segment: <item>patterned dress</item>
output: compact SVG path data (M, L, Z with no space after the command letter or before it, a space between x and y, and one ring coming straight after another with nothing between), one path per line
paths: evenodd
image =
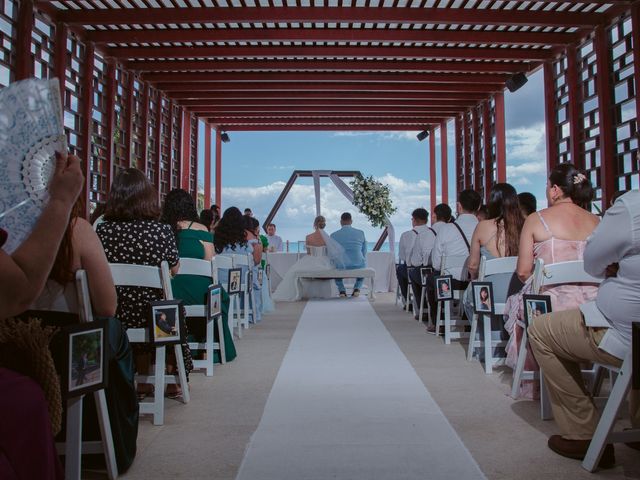
M105 221L98 226L96 232L102 243L107 259L111 263L119 263L141 265L159 266L162 261L167 261L170 268L176 265L180 261L174 235L169 225L151 220L134 220L121 222ZM162 290L144 287L126 287L116 286L118 301L116 316L127 328L139 328L146 327L148 319L148 301L162 300ZM193 367L190 350L185 342L182 346L186 371L191 371ZM135 344L135 349L140 350L139 346Z

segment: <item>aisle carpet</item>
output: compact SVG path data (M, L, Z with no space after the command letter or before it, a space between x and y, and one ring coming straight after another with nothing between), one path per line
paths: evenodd
M446 480L484 479L482 472L444 416L366 299L308 301L272 389L259 425L252 438L237 476L237 480L386 480L423 479Z

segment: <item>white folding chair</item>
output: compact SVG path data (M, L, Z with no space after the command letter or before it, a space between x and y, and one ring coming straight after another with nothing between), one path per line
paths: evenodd
M467 353L467 360L471 362L476 348L480 348L484 347L485 369L485 374L491 374L494 365L504 363L504 358L495 358L493 354L495 347L506 347L506 341L492 339L492 315L480 315L474 314L471 323L471 328ZM517 265L517 256L488 259L482 255L479 268L478 281L491 281L490 277L494 275L514 273ZM494 316L500 316L504 314L505 305L505 301L499 302L494 299ZM479 319L482 319L484 340L476 339L477 328Z
M469 335L463 330L467 323L462 320L462 303L461 301L464 291L459 289L452 289L452 300L437 302L435 335L440 336L440 327L444 324L444 340L445 344L450 344L452 339L458 339L465 338ZM459 269L464 269L467 261L468 255L454 255L450 256L443 256L441 260L441 275L449 275L453 272ZM452 318L452 308L455 301L457 303L459 312L456 318ZM442 318L444 312L444 321ZM455 332L452 328L456 328Z
M206 323L206 331L205 342L189 342L188 345L193 350L205 350L207 356L202 360L193 360L194 369L204 369L206 376L212 376L214 372L214 364L213 359L215 350L220 351L221 362L225 364L225 355L222 325L222 316L217 317L217 325L219 333L220 342L214 342L214 327L213 320L206 318L206 306L204 305L185 305L186 318L196 318L200 319ZM179 275L196 275L211 278L210 284L216 283L217 275L216 259L215 257L208 261L199 259L187 258L181 258L180 265Z
M241 284L241 292L243 296L243 302L240 302L238 297L238 314L239 336L241 336L241 331L242 327L249 329L249 318L251 315L255 324L255 309L256 304L254 290L248 281L249 277L249 273L252 269L254 264L252 255L248 254L236 254L232 255L234 268L242 268L244 272Z
M101 434L102 441L82 441L83 395L69 399L67 403L66 426L66 435L65 442L57 443L56 447L59 454L65 454L65 478L69 480L79 480L81 476L81 454L104 454L108 477L112 480L118 477L118 472L108 411L104 388L93 393L97 414L97 418ZM77 270L75 276L75 284L78 312L68 312L78 314L81 323L93 322L93 315L85 270Z
M532 294L541 294L543 287L566 284L591 284L598 285L603 280L592 276L585 272L582 260L571 261L545 265L543 259L537 259L534 266L532 289ZM534 380L539 378L540 384L540 392L541 414L542 419L551 419L552 415L545 384L544 384L542 370L538 376L537 372L524 370L528 344L528 335L526 329L523 329L516 366L514 373L511 394L513 398L517 398L520 385L523 380ZM584 373L594 374L593 371Z
M153 414L153 425L164 425L164 392L166 384L179 384L182 390L182 399L185 404L189 402L190 398L181 346L174 344L174 351L176 359L178 375L165 375L166 355L166 346L160 346L156 347L155 371L154 375L136 375L136 381L140 383L151 383L154 387L154 401L140 403L140 414ZM112 276L116 286L144 287L162 289L164 300L172 300L173 296L171 287L168 263L164 260L159 267L127 264L110 264ZM128 338L131 343L149 343L148 328L127 329Z
M233 333L235 327L238 326L238 338L241 338L242 335L240 323L236 317L236 312L240 312L239 294L229 294L230 300L227 323L228 321L228 327L231 333ZM219 275L220 270L229 270L234 268L234 262L232 256L233 255L221 254L216 256L216 264L218 273ZM229 285L221 285L226 291Z

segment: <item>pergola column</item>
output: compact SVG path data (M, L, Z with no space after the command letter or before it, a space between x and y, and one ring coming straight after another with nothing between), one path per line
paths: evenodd
M447 138L447 122L443 121L440 126L441 154L441 191L442 203L448 204L448 161Z
M635 102L636 112L636 131L640 131L640 95L637 87L640 83L640 4L636 3L631 7L632 29L632 35L634 67L634 76L636 88ZM640 152L640 143L636 150Z
M60 87L60 92L64 104L65 90L65 80L66 76L67 54L66 42L67 38L67 26L61 23L56 23L56 29L54 49L54 68L55 74L59 81Z
M603 210L607 208L615 192L616 159L615 154L615 141L613 131L613 114L612 109L613 101L611 87L611 66L606 29L600 24L595 30L595 36L594 41L598 74L596 79L598 96L599 111L600 167L600 183L602 190L602 204Z
M212 129L210 123L205 123L204 156L204 208L207 209L211 206L211 137Z
M495 126L496 148L496 180L498 183L502 183L506 182L506 129L505 116L504 93L500 92L495 94L494 100L495 102Z
M455 146L456 168L456 196L465 188L464 181L464 161L462 139L462 120L458 114L455 118Z
M429 170L430 192L430 210L431 215L436 205L437 188L436 171L436 152L435 133L435 129L431 127L429 138Z
M162 147L163 143L162 132L162 107L163 101L162 92L158 91L157 93L155 119L156 117L155 134L155 151L153 159L154 171L156 172L155 185L158 195L159 201L162 201Z
M126 117L124 120L124 126L126 165L127 168L132 166L131 162L132 154L133 121L134 113L133 115L134 105L134 73L129 71L128 73L127 86L128 92L126 110Z
M84 169L85 180L84 193L85 204L84 209L84 214L85 218L89 218L89 197L91 182L91 150L92 142L91 138L92 130L93 91L94 47L92 43L88 43L85 47L85 55L83 65L81 112L81 134L82 136L80 154Z
M479 117L478 106L475 106L472 110L472 129L473 141L472 145L473 151L473 159L474 163L473 172L474 170L473 186L474 190L479 191L483 185L482 178L481 145L480 138Z
M470 116L468 111L464 113L463 129L464 143L463 147L464 169L464 189L472 188L471 167L472 167L471 162L472 149L471 142L471 121Z
M34 72L34 64L31 52L31 46L34 17L34 5L32 0L22 0L19 4L16 27L16 44L15 46L16 60L15 81L26 79L32 77Z
M577 53L575 45L571 45L566 48L567 63L566 80L569 86L568 91L568 100L567 111L569 119L570 135L570 154L571 162L579 168L585 169L585 159L580 154L581 124L581 113L582 101L580 93L581 90L578 76L577 59Z
M142 137L140 140L141 148L140 158L138 160L138 169L142 170L147 175L148 149L148 124L149 102L149 86L146 82L142 84L142 90L141 94L142 98L142 113L141 111Z
M558 156L557 135L556 122L557 114L555 98L554 69L552 60L544 63L544 88L545 110L545 116L547 168L548 173L558 164Z
M107 187L110 188L114 177L113 172L114 143L113 138L114 134L115 114L116 80L116 69L113 61L108 61L106 69L106 119L105 124L106 130L105 135L107 139L106 146L107 178Z
M182 124L182 145L180 157L181 171L180 189L181 188L189 192L190 188L190 178L191 156L191 114L184 109L181 110Z
M494 163L493 158L493 139L491 133L491 116L490 114L491 104L488 100L483 102L482 107L483 119L482 123L483 129L483 144L484 148L483 152L484 156L484 177L485 203L488 204L490 192L493 184Z
M216 157L215 170L215 201L220 210L220 213L222 213L221 191L222 187L222 149L221 134L221 130L216 128L216 134L215 153Z

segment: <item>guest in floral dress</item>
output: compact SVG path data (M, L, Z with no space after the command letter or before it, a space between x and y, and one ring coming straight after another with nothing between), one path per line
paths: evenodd
M510 336L507 348L507 365L515 369L520 341L524 325L522 294L531 293L533 266L536 259L541 258L547 264L578 260L582 260L587 238L599 223L599 218L588 211L593 195L593 187L585 174L569 162L557 166L551 171L547 184L546 192L549 208L531 214L526 220L521 234L517 268L517 275L526 284L520 292L508 298L505 309L505 328ZM550 295L553 311L569 310L595 298L598 287L586 285L560 285L546 289L542 293ZM524 381L520 395L533 399L537 394L532 381ZM530 351L528 351L524 370L538 370L538 366Z
M116 177L111 187L104 218L104 222L97 227L97 233L103 245L108 261L114 263L159 266L163 261L167 261L172 274L177 274L179 267L179 257L174 235L170 226L159 222L160 211L156 191L144 173L134 168L129 168L121 171ZM139 328L147 326L148 302L163 299L162 290L143 287L117 286L118 305L116 316L128 328ZM142 355L143 351L150 352L150 347L134 343L134 349L137 353L136 364L139 373L146 373L148 369L148 355ZM188 346L185 342L182 346L186 372L192 371L192 361ZM174 395L178 391L175 385L169 385L167 391L168 395Z

